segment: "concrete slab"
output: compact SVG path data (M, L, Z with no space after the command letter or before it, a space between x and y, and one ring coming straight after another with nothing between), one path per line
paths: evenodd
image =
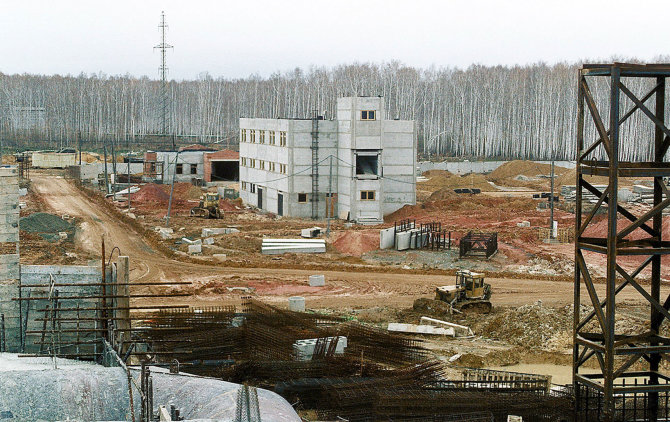
M409 249L410 247L410 235L411 235L409 231L405 232L401 232L396 234L396 250L400 251Z
M380 230L380 249L393 249L395 241L395 228L388 228Z
M215 239L211 237L210 237L202 239L202 243L205 245L213 245L215 243Z
M289 297L288 302L289 306L289 310L296 312L304 312L305 310L305 299L304 297L296 296L292 296L294 297Z
M202 245L200 244L192 244L188 246L188 253L193 255L194 254L201 254L202 252Z
M455 337L455 332L454 328L444 328L436 327L429 325L406 324L402 323L389 323L387 329L391 332L397 332L417 334L435 335L439 335Z

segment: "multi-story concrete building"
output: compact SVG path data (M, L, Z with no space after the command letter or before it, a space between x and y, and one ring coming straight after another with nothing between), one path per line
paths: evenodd
M246 203L279 215L322 218L337 217L364 223L382 222L384 216L408 204L415 204L416 135L414 121L390 120L385 118L384 102L382 97L347 97L338 99L336 120L312 119L266 119L240 118L240 195Z

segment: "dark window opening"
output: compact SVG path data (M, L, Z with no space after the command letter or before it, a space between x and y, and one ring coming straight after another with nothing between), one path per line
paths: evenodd
M183 164L176 164L176 174L183 174Z
M356 175L378 175L378 155L356 155Z
M375 111L373 110L365 110L361 111L361 120L375 120Z
M299 193L298 196L298 202L301 203L306 203L307 201L307 194L305 193Z
M256 191L256 185L252 183L251 185L250 183L250 191L251 193L255 193Z
M190 173L193 175L197 174L197 165L193 164L190 167Z
M239 161L211 161L211 181L239 181Z
M361 200L374 200L375 198L375 191L362 191L361 190L360 195Z

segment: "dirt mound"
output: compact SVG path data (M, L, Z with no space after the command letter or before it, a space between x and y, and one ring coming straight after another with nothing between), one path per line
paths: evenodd
M438 300L431 299L427 298L419 298L414 301L413 306L413 310L421 313L433 316L441 317L450 316L451 314L451 307L445 302Z
M470 188L477 188L485 192L497 191L497 189L489 183L483 175L472 173L464 176L452 175L445 175L441 174L433 176L427 181L417 183L417 188L419 189L431 191L437 191L443 189Z
M102 158L100 154L87 152L82 152L81 155L82 162L91 163L97 162L101 162Z
M169 200L169 194L165 192L164 188L156 184L147 184L142 186L139 191L131 195L131 201L148 202L163 202Z
M379 231L347 231L337 238L333 243L333 245L337 251L343 254L355 256L360 256L367 252L375 250L379 248Z
M179 182L174 184L174 198L178 199L187 200L198 200L203 194L203 189L186 182ZM171 189L171 185L164 185L164 188L169 195Z
M557 349L566 349L570 347L569 341L564 345L555 340L566 338L564 334L572 329L572 305L557 309L544 307L540 304L525 305L515 309L508 309L490 320L478 330L480 334L526 347L546 347L552 346ZM568 340L572 338L567 335Z
M226 199L220 199L219 203L219 207L221 211L228 212L233 212L240 211L242 208L230 201Z
M430 170L423 172L422 176L430 178L433 177L448 177L453 175L454 174L446 170L442 170L432 169L434 170Z
M11 164L16 164L16 157L12 155L3 155L2 158L2 164L6 164L4 165Z
M496 169L487 176L487 179L493 181L497 180L514 178L518 176L532 177L536 177L540 175L550 175L551 171L551 164L544 164L531 161L515 160L505 163ZM563 174L569 170L563 167L555 166L555 174Z
M556 179L556 186L560 186L569 185L574 186L576 181L576 169L571 169L564 173ZM593 185L607 185L609 182L608 178L603 176L589 176L585 175L584 178L586 181ZM625 185L626 181L622 179L622 183L619 185Z

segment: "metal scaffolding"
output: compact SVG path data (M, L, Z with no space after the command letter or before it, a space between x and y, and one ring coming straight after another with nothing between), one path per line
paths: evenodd
M666 318L670 319L670 296L661 303L661 255L670 254L670 242L662 237L662 212L670 203L670 196L662 178L670 175L670 163L664 160L670 144L670 131L664 122L666 77L670 77L670 64L647 65L615 63L611 64L586 64L578 72L578 105L575 236L573 379L576 398L577 415L588 415L581 392L592 389L602 395L602 410L597 419L606 421L633 420L617 404L624 396L643 397L645 419L652 421L667 417L667 406L660 406L659 393L663 398L670 390L669 378L659 372L659 361L670 349L670 338L659 335L659 328ZM653 157L651 162L620 161L620 129L626 120L639 110L654 123L654 140L649 149ZM627 287L634 289L641 295L650 312L649 326L640 326L637 335L620 334L616 328L618 315L616 311L617 294ZM637 216L617 202L619 177L626 178L654 178L654 201L651 209ZM605 299L600 298L584 256L584 250L607 255ZM608 131L589 84L592 78L608 78L610 82ZM607 237L590 237L585 234L598 210L607 206ZM627 78L651 78L655 83L653 89L640 98L626 87ZM585 104L599 137L593 143L585 144ZM591 212L583 213L582 196L584 190L598 196L597 204ZM602 191L584 180L585 174L608 177L608 186ZM633 271L625 268L619 257L642 256L645 260ZM594 310L585 315L580 312L581 290L584 286ZM595 357L598 363L598 374L586 374L582 370L587 361ZM621 114L620 98L622 93L634 104L625 114ZM641 284L638 276L651 265L649 286ZM626 227L617 226L618 217L631 221ZM656 101L652 108L644 104L653 97ZM644 370L635 370L633 364L644 364ZM635 231L635 240L629 237Z

